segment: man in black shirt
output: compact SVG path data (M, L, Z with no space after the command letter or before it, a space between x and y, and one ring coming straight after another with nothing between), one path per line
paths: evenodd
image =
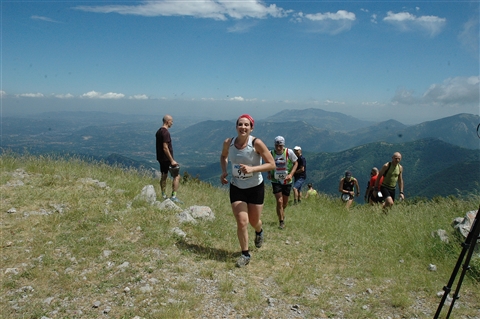
M294 191L294 205L299 204L301 201L302 194L301 193L301 189L306 179L306 160L303 156L302 154L302 150L300 146L295 146L294 151L298 159L297 161L298 165L294 175L294 183L293 187Z
M166 181L169 171L173 180L172 183L172 195L170 199L175 202L180 202L176 195L180 179L179 170L180 168L178 163L174 160L172 143L169 131L168 130L173 124L173 118L169 115L165 115L163 119L163 125L156 133L156 149L157 161L159 162L161 175L160 184L163 198L167 199L166 190Z

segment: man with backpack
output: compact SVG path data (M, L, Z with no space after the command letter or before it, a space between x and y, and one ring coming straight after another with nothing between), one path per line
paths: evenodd
M382 183L380 183L380 178L376 179L373 196L378 196L378 191L380 191L384 199L383 207L385 211L393 206L394 202L396 188L397 182L399 189L399 196L402 201L404 199L404 195L403 168L400 163L402 157L399 152L395 152L392 157L392 161L384 164L379 172L379 176L383 177Z
M285 224L285 209L287 206L290 193L292 188L293 178L298 165L297 160L298 159L293 150L289 149L285 147L285 139L281 136L277 136L275 139L275 148L271 152L275 162L275 170L268 172L268 179L271 180L273 192L276 200L276 210L279 221L279 228L284 230Z

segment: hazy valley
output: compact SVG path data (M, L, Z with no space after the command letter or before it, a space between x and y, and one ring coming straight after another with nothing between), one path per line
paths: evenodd
M393 120L377 123L362 121L340 113L327 112L319 109L286 110L265 119L256 121L254 135L260 138L270 147L275 136L282 135L286 138L287 147L301 146L307 161L308 181L313 183L318 190L328 194L336 194L339 181L345 170L351 170L360 183L363 195L371 167L379 167L390 159L392 153L399 150L403 155L402 163L405 168L405 191L408 197L431 197L465 194L478 192L480 176L479 140L476 130L479 120L479 115L463 114L410 126ZM161 125L161 116L156 118L105 113L62 112L41 114L35 117L24 118L4 117L2 123L2 151L11 150L18 153L42 154L53 153L86 156L96 160L149 169L159 169L155 157L155 132ZM234 120L215 121L192 118L175 118L175 123L171 130L174 147L175 157L189 174L216 185L219 173L219 153L223 139L236 135Z

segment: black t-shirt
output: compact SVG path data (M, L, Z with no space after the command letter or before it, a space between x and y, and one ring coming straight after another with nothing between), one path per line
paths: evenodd
M168 148L173 158L173 151L170 134L168 130L164 127L161 127L156 133L156 149L157 161L161 162L170 161L170 160L166 155L163 149L163 143L167 143L168 144Z
M343 184L343 190L352 191L354 190L355 181L353 177L349 180L348 180L345 178L344 177Z
M297 179L302 178L306 179L306 159L301 155L300 155L297 160L298 165L297 166L297 171L302 167L304 167L305 168L303 172L297 173L294 174L294 178Z

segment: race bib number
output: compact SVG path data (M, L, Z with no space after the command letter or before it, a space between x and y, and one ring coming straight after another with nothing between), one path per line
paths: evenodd
M275 179L281 182L283 182L286 178L288 174L287 174L286 170L276 170L274 176Z
M253 176L253 173L248 173L246 174L242 172L240 168L240 164L238 164L232 163L232 173L233 177L240 179L247 179Z

